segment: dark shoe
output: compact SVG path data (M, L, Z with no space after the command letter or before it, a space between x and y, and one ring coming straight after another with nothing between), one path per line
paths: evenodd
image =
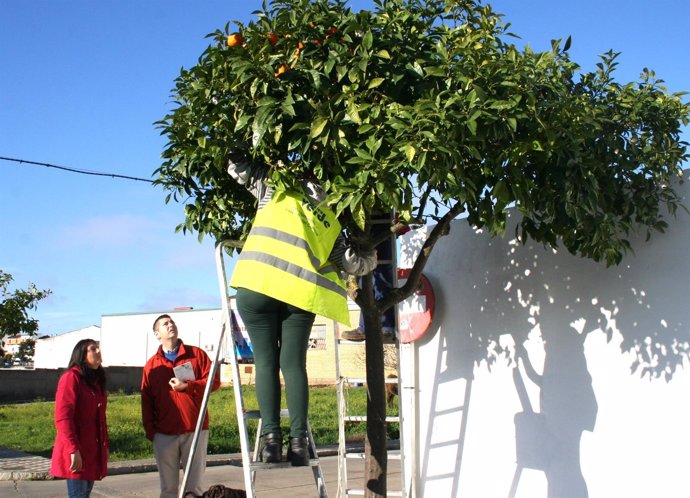
M365 341L365 333L361 329L357 328L352 330L343 331L341 334L341 339L351 341Z
M306 437L291 437L288 449L288 458L291 462L292 466L308 466L310 459L308 446Z
M261 454L261 458L264 463L278 463L282 461L282 433L268 433L263 436L264 440L264 445Z

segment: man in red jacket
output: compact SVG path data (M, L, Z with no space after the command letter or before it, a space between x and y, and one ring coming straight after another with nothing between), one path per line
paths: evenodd
M147 438L152 441L160 478L161 498L177 498L181 468L186 465L212 362L204 351L199 348L185 344L179 339L177 326L169 315L165 314L158 317L153 324L153 330L161 345L156 352L147 362L144 368L141 387L142 401L142 419ZM206 413L195 455L187 480L185 493L190 492L197 496L203 495L202 480L206 465L209 419ZM213 380L212 391L220 387L220 377L217 373Z

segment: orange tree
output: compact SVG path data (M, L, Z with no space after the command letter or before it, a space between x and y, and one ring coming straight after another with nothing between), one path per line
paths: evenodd
M607 52L592 73L583 71L568 55L569 42L552 41L552 49L543 53L515 46L501 16L477 0L375 0L372 9L354 12L339 0L277 0L264 5L250 24L236 23L210 35L213 41L193 67L182 70L174 89L175 108L158 123L168 140L156 182L168 191L167 199L184 203L185 219L177 229L220 238L242 239L249 230L256 201L225 173L227 153L237 151L271 166L269 180L278 190L292 188L298 179L311 174L319 179L350 238L367 249L381 242L370 233L372 214L395 211L407 224L435 223L405 285L377 304L372 295L370 275L365 278L357 297L368 333L366 347L369 390L366 469L367 495L382 496L386 494L385 401L380 312L412 294L437 239L449 230L451 221L466 210L468 223L498 236L504 233L508 205L522 214L515 235L524 243L528 238L609 264L617 264L630 248L628 238L635 230L664 230L663 213L674 212L681 203L670 182L688 156L680 133L688 121L689 107L678 94L670 94L646 68L637 82L622 84L614 80L617 53Z

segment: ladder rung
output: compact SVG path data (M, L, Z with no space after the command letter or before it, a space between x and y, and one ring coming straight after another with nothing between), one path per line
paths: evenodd
M353 341L340 338L337 338L337 342L342 345L358 345L363 346L366 342L365 340L357 341ZM384 337L383 344L398 344L397 334L394 338L390 339Z
M341 377L342 381L349 384L364 384L367 382L366 378L359 378ZM397 384L399 380L397 377L388 377L383 381L387 384Z
M347 458L354 459L364 459L365 457L365 453L363 452L347 452L343 455ZM394 453L388 452L388 459L391 460L402 460L400 453Z
M342 379L345 383L352 384L365 384L367 379L363 378L342 378Z
M345 415L344 420L354 422L366 422L367 420L367 415L361 416L349 415L351 416L346 416ZM399 417L397 416L390 416L385 418L385 421L388 422L399 423L400 421Z
M248 410L243 413L243 417L246 419L257 419L261 418L260 415L260 411L258 410ZM289 418L289 411L286 409L282 409L280 412L280 417L285 418Z
M362 497L365 493L365 490L361 489L349 488L345 490L345 495L362 495ZM391 497L399 496L403 496L402 491L392 491L388 490L387 492L387 496L393 496Z
M277 463L266 463L258 461L258 462L250 462L250 468L255 471L262 470L270 470L286 468L292 468L292 465L290 461L285 461ZM308 466L313 467L319 467L320 463L319 459L310 459Z
M363 452L349 452L344 454L346 458L355 459L364 459L365 457L365 453Z

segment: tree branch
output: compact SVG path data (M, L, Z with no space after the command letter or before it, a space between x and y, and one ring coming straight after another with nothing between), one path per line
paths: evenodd
M439 223L434 227L424 243L416 259L406 283L401 287L394 289L378 303L379 311L382 312L394 305L402 301L411 295L417 290L422 273L435 245L441 237L447 235L450 230L450 223L460 214L465 211L464 204L459 200L439 221Z

